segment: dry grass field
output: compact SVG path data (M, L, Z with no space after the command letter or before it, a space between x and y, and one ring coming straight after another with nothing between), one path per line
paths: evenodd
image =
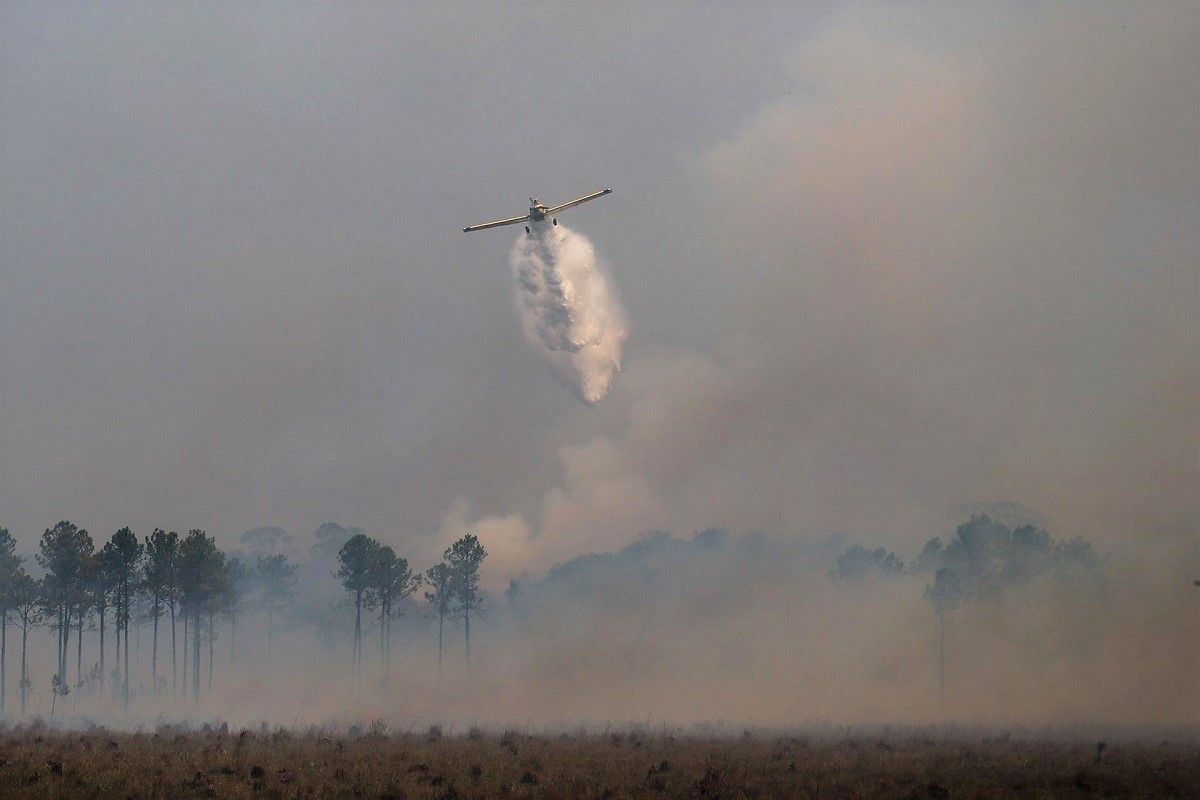
M934 738L916 734L853 737L755 734L725 738L631 731L573 735L471 732L460 736L370 733L211 731L184 732L170 727L147 733L53 731L37 727L0 732L0 796L7 798L605 798L975 798L1200 797L1200 746L1193 739L1112 743L1099 750L1095 741L1055 742L993 737Z

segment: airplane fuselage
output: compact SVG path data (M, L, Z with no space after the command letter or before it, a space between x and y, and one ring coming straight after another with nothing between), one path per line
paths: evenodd
M517 217L493 221L463 228L463 233L522 223L534 224L544 223L548 218L553 225L557 225L557 213L605 195L611 193L611 187L602 190L553 207L548 206L535 197L530 197L529 214L524 217ZM525 225L526 234L531 232L529 225Z

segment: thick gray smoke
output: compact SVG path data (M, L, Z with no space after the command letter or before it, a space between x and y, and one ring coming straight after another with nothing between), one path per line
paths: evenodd
M612 289L610 280L597 258L591 242L585 237L560 225L540 224L532 227L532 232L517 239L510 257L515 283L516 300L525 335L531 344L545 354L556 375L573 389L581 400L592 406L604 398L621 363L622 348L628 332L625 312Z

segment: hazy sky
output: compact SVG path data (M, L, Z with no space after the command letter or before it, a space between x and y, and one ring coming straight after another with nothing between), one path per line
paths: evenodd
M1200 14L1194 4L946 9L539 5L501 11L487 6L81 6L5 3L0 19L0 518L28 548L53 521L68 517L103 537L119 526L209 529L225 545L249 527L278 524L304 535L325 519L361 526L423 560L472 525L492 550L495 579L582 552L616 547L651 527L687 531L710 524L819 533L840 529L908 546L941 531L968 504L1011 500L1032 507L1059 533L1116 542L1170 530L1197 535L1200 253ZM529 193L557 202L608 185L616 192L563 218L593 241L628 308L631 336L614 392L596 409L580 404L521 338L507 262L512 228L463 236L461 226L523 211Z

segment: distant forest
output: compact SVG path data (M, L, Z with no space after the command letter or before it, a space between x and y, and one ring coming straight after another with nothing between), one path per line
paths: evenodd
M992 519L987 514L976 514L957 528L953 537L945 544L939 536L927 542L913 564L908 567L892 552L881 546L871 550L855 544L844 551L829 574L836 583L854 583L867 580L887 580L910 576L928 579L923 592L937 614L939 633L939 695L945 696L945 617L948 612L966 602L998 597L1005 591L1044 576L1060 580L1082 577L1097 579L1101 577L1101 562L1090 543L1080 538L1057 542L1047 531L1031 524L1010 527Z
M222 641L220 664L236 671L248 645L239 641L239 626L252 614L266 631L251 644L270 670L273 640L281 623L315 626L326 641L339 626L349 641L349 675L362 684L365 636L377 636L379 689L386 692L391 682L392 620L421 604L436 623L438 674L442 671L448 621L460 630L468 669L471 661L471 626L485 603L479 580L487 552L475 535L467 534L445 549L441 562L422 570L360 529L325 523L318 528L306 558L296 559L291 534L278 527L255 528L241 535L242 550L224 553L202 529L181 534L158 529L141 539L124 527L98 547L89 532L64 520L45 530L31 559L17 554L14 537L0 527L0 712L11 706L10 677L15 672L20 711L24 716L36 676L51 693L51 717L58 702L70 695L125 708L139 692L167 703L199 702L213 687L218 639ZM756 564L822 564L834 586L851 589L881 582L914 581L936 615L939 628L939 690L945 694L945 618L962 604L991 599L1038 579L1103 581L1103 561L1083 539L1056 540L1042 528L1030 524L1006 525L984 514L974 514L947 539L931 537L909 565L886 547L845 546L845 537L812 540L755 533L732 537L724 528L710 528L684 540L664 531L649 532L618 552L581 555L555 567L537 580L512 580L501 601L517 620L533 610L565 617L572 613L569 600L586 605L600 601L604 587L619 585L622 602L647 604L678 581L692 580L688 564L719 558L732 573L761 574ZM31 664L29 637L37 629L54 636L54 662ZM149 627L149 647L137 647L131 662L131 625ZM134 685L130 678L149 667L150 687Z
M212 689L218 621L227 626L230 668L238 661L238 623L246 614L259 613L266 621L265 657L269 665L276 618L290 612L308 587L298 584L298 566L286 554L269 552L285 544L290 535L280 528L257 528L243 534L242 543L260 551L254 558L224 553L205 531L193 529L184 535L158 528L141 540L127 526L98 547L89 532L66 520L44 531L33 559L41 575L34 578L8 529L0 528L0 712L8 705L9 627L14 627L20 638L18 690L21 714L25 714L34 676L28 657L30 632L41 627L54 633L57 647L50 685L54 703L73 692L92 698L109 695L128 707L131 697L130 623L148 622L152 628L149 658L154 694L176 699L190 694L195 702ZM354 612L352 674L362 675L364 614L377 616L382 671L386 681L391 661L391 620L421 588L439 623L438 660L441 669L445 622L452 615L462 622L468 662L471 616L480 606L479 576L487 552L474 535L468 533L445 550L442 561L418 573L407 560L363 532L328 523L318 528L313 563L326 563L322 556L334 555L332 570ZM95 637L96 662L84 665L84 636Z

